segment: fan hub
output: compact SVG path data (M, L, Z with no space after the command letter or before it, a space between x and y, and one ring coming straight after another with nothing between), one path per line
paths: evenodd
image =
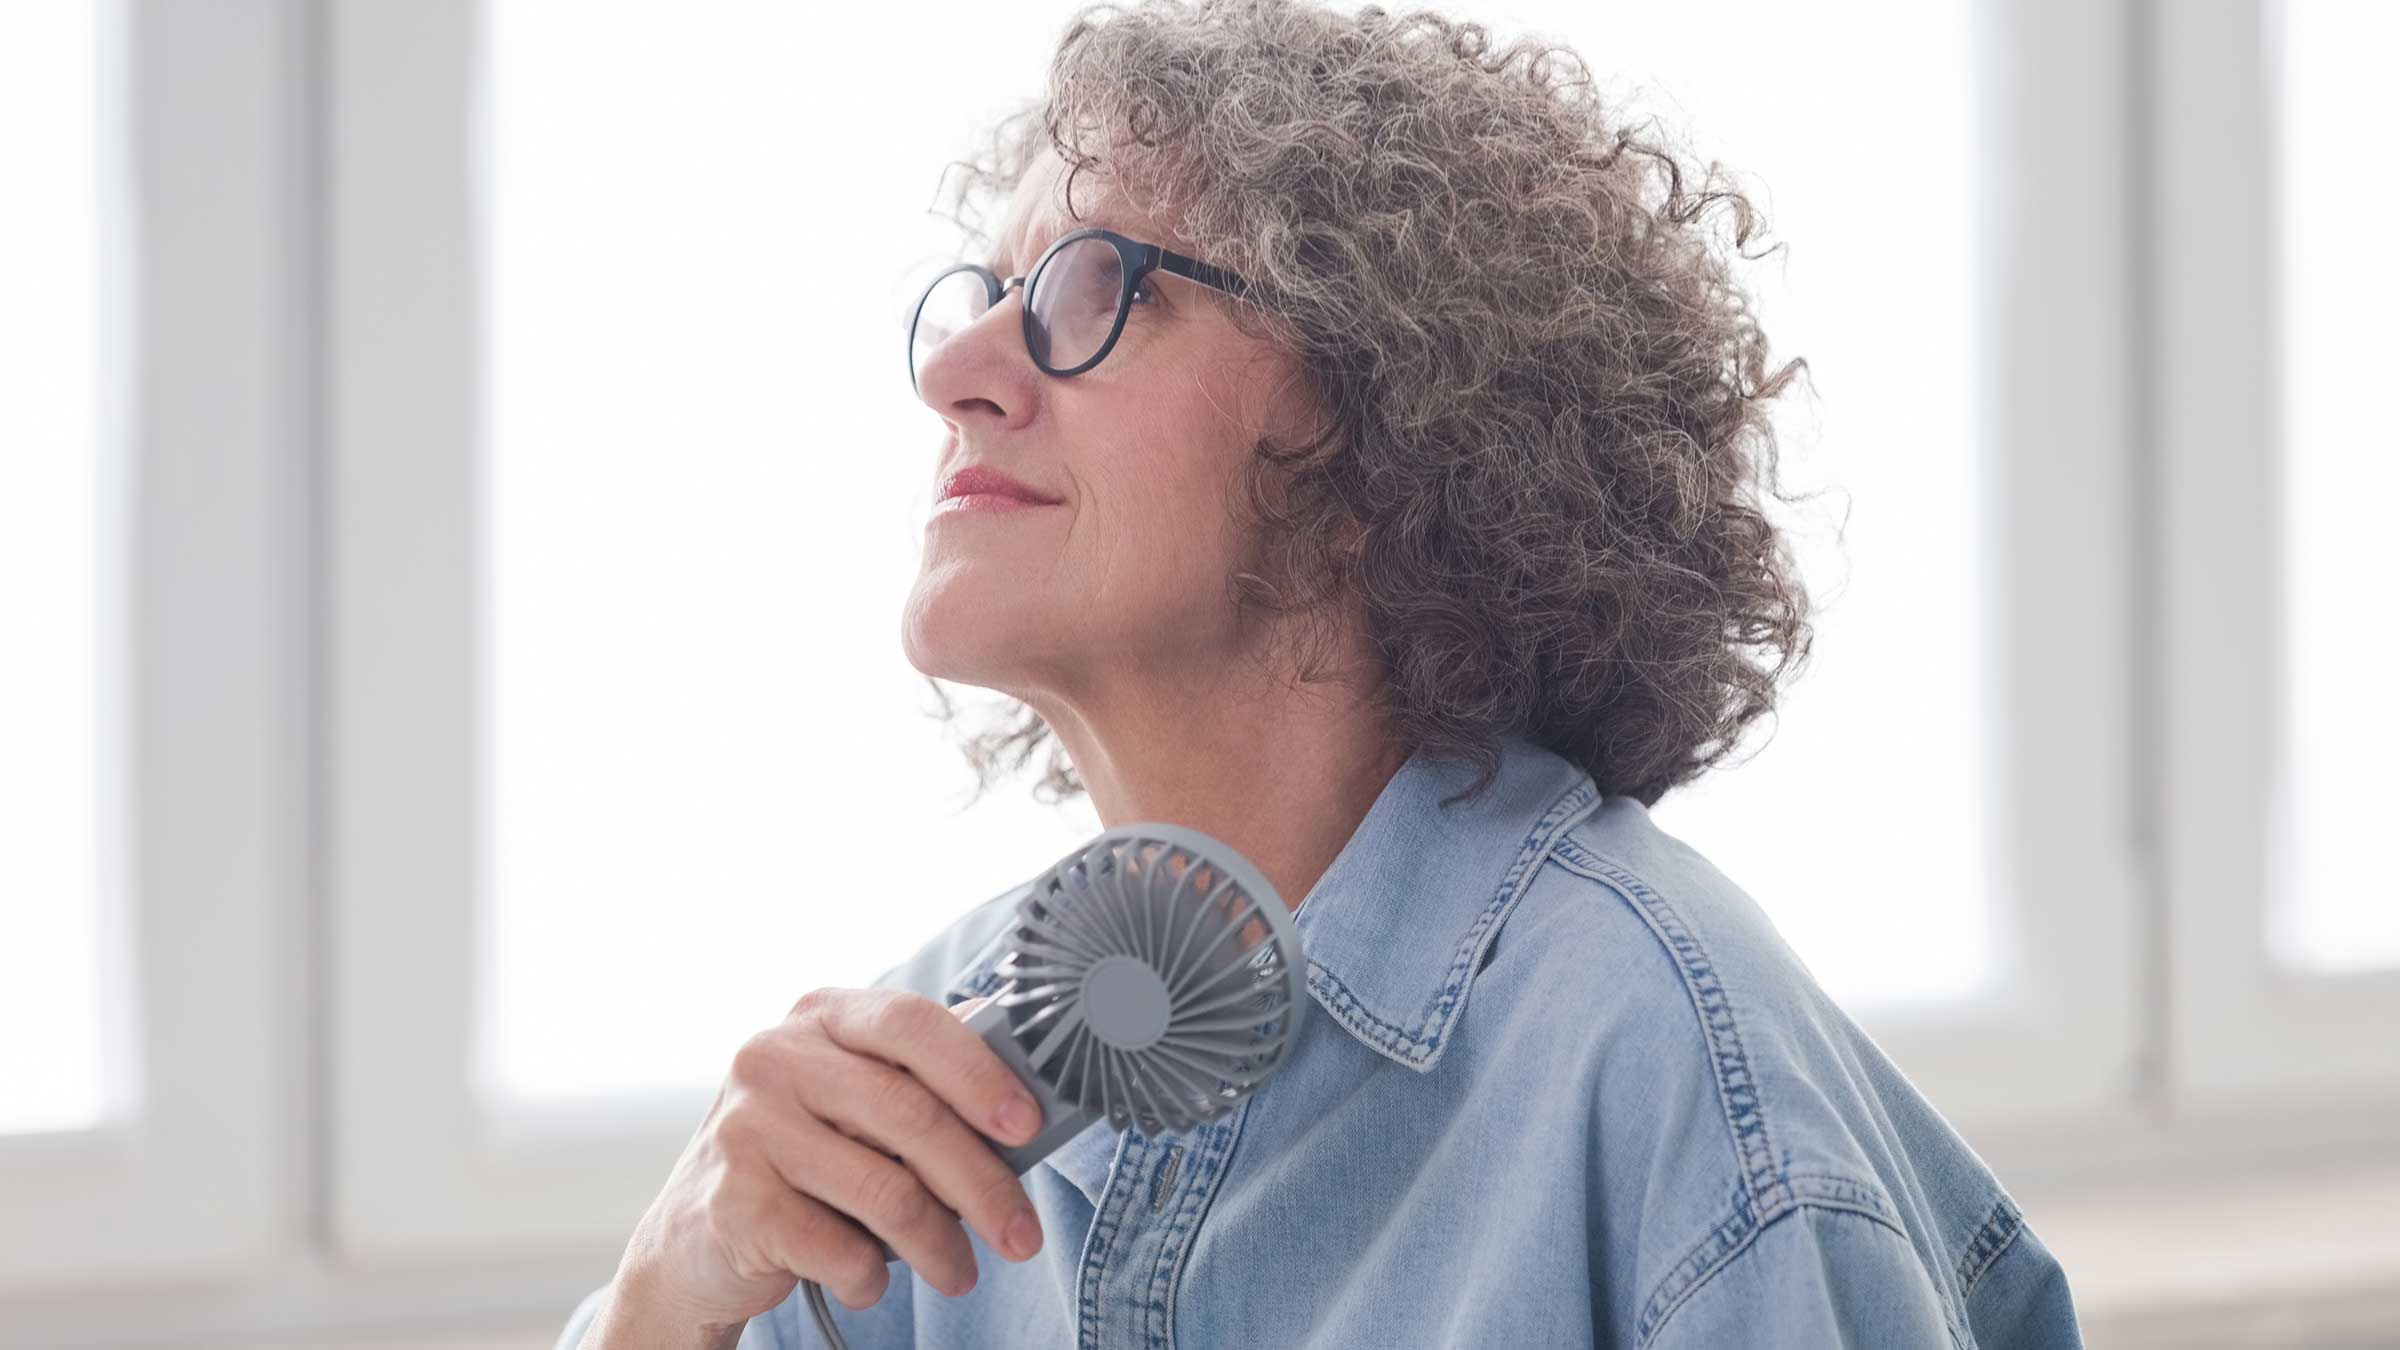
M1168 988L1148 962L1126 955L1110 955L1094 963L1084 976L1081 993L1083 1018L1093 1034L1110 1046L1124 1052L1145 1049L1162 1037L1170 1021L1171 1005Z

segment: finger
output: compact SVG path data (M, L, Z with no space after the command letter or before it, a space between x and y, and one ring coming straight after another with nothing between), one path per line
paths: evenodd
M891 1279L889 1267L874 1235L836 1207L796 1190L774 1187L767 1222L769 1254L779 1266L804 1279L813 1279L854 1310L868 1308L879 1302Z
M815 1005L820 1026L834 1043L857 1054L873 1056L904 1069L977 1130L1005 1144L1024 1144L1038 1135L1041 1122L1038 1104L1004 1061L950 1009L909 990L860 991ZM929 1115L877 1121L884 1126L929 1128L937 1122ZM916 1104L899 1098L889 1105L908 1109ZM891 1135L878 1134L887 1143L900 1142Z
M808 1112L847 1138L845 1142L881 1159L894 1158L921 1184L942 1207L945 1220L965 1219L991 1248L1011 1260L1023 1260L1039 1247L1039 1221L1018 1173L999 1157L990 1144L910 1073L869 1057L828 1049L840 1058L812 1075ZM1029 1248L1015 1248L1006 1236L1020 1217L1030 1221L1035 1240ZM900 1251L900 1243L875 1223L872 1211L864 1216Z
M882 1240L925 1281L948 1296L961 1296L975 1285L979 1266L961 1220L909 1167L811 1120L779 1133L767 1154L789 1187L830 1205Z

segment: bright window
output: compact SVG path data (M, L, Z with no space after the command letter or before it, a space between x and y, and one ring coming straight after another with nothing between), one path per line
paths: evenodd
M101 792L115 786L103 773L101 555L98 323L97 40L91 5L0 6L0 153L11 205L0 217L0 480L0 742L0 933L0 1050L0 1133L83 1129L103 1116Z
M2400 631L2381 610L2393 569L2385 505L2400 497L2400 438L2385 396L2400 349L2391 336L2390 315L2400 308L2400 271L2373 241L2378 225L2400 211L2400 186L2385 169L2400 108L2387 61L2400 44L2400 6L2293 0L2280 6L2279 129L2272 156L2280 162L2282 525L2285 556L2281 593L2287 627L2280 672L2284 738L2270 831L2272 946L2284 963L2326 972L2400 965L2400 888L2393 884L2386 844L2398 802L2389 774L2400 761L2400 723L2382 711L2377 683L2400 659Z

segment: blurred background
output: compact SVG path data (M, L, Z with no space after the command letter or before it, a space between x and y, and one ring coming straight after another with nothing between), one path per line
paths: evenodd
M908 388L899 314L961 240L930 208L946 165L1038 86L1071 5L1049 0L814 6L779 0L19 0L0 9L0 1345L542 1349L615 1260L741 1043L813 986L867 984L955 917L1099 831L1089 805L1042 806L1019 780L964 810L972 781L897 639L941 430ZM1464 0L1447 11L1571 43L1623 104L1730 169L1786 248L1747 271L1777 357L1806 356L1815 388L1784 400L1781 473L1824 496L1794 520L1821 611L1814 664L1742 757L1653 811L1758 899L1817 975L1992 1165L2064 1264L2094 1346L2400 1346L2400 890L2389 861L2400 725L2342 711L2400 662L2388 582L2400 436L2392 411L2397 5L2380 0L1932 0L1746 4Z

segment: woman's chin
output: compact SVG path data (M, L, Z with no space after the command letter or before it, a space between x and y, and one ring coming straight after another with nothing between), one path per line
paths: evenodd
M1027 653L1026 635L1035 626L1023 620L1030 607L1010 605L1005 595L979 595L966 593L979 588L946 588L939 593L913 593L903 616L901 639L905 659L922 674L953 682L991 687L991 681L1023 670Z

